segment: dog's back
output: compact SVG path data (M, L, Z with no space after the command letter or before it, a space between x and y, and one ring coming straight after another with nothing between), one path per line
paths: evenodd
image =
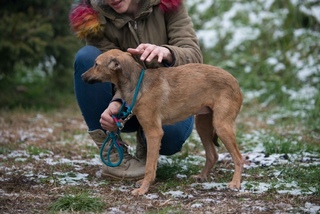
M142 87L142 92L145 91L145 93L151 94L154 96L146 96L150 100L144 99L143 102L151 103L155 102L154 98L162 101L160 102L156 102L158 106L153 107L157 109L161 112L164 124L169 124L184 119L192 114L196 114L202 108L207 106L212 109L218 108L220 104L232 108L231 112L234 117L239 113L242 103L242 97L240 88L238 82L231 74L224 70L214 66L196 63L189 64L183 65L177 67L150 69L146 70L145 77ZM186 107L186 102L189 105Z

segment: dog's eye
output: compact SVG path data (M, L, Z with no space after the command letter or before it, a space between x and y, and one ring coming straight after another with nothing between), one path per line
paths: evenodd
M98 66L97 62L96 64L95 62L94 67Z

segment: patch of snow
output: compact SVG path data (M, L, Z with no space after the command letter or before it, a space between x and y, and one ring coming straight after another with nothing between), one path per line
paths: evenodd
M190 198L194 197L192 195L188 195L183 192L179 190L173 191L174 190L163 193L166 195L170 195L175 198Z
M64 185L66 184L76 186L74 185L79 185L79 182L86 182L87 180L88 174L84 173L77 173L73 172L69 173L58 172L54 172L53 175L57 176L54 178L57 179L59 183ZM56 182L56 180L51 180L52 183Z
M6 156L9 158L18 158L29 157L29 153L28 155L27 151L23 150L15 150L11 152Z
M167 156L160 155L158 160L158 164L160 165L167 164L172 164L173 162L173 160L172 159L167 157Z
M260 29L256 29L251 27L239 27L233 30L234 33L229 44L225 46L225 50L227 51L231 51L233 50L244 42L250 40L255 40L259 37L260 33Z
M299 8L300 11L307 15L313 16L317 21L319 24L320 22L320 6L318 5L313 6L310 8L308 8L304 5L300 5Z
M193 187L198 186L202 186L202 188L208 190L213 189L222 190L227 188L227 183L222 183L208 182L205 182L201 183L194 183L190 185Z
M73 164L71 165L78 164L95 165L100 165L102 164L99 155L95 155L95 157L89 160L81 160L83 159L77 160L72 160L64 158L58 157L51 158L47 158L43 159L48 165L67 164Z
M110 207L112 208L108 208L108 213L113 214L123 214L127 212L125 212L120 210L119 207Z
M158 199L160 197L156 194L148 194L144 195L144 197L151 200L156 199Z
M202 208L203 206L203 204L201 203L195 203L191 205L191 208Z
M114 191L116 191L117 190L121 192L129 192L132 190L128 188L131 188L127 186L122 186L124 185L117 187L113 186L110 188Z
M311 214L315 214L319 213L320 209L320 205L319 204L315 204L308 202L306 202L305 205L305 207L302 207L300 208L306 212L307 212Z
M305 100L307 101L313 98L318 93L318 89L312 86L306 85L303 86L303 87L298 90L289 89L288 90L286 86L282 86L281 91L288 95L289 95L289 99L292 100Z
M187 175L181 174L177 174L176 177L180 179L184 179L187 178Z
M241 185L242 186L242 190L241 188L240 192L244 192L248 191L252 193L260 194L265 192L269 190L272 185L268 183L260 182L249 182L243 181Z
M264 94L268 92L267 91L266 89L262 89L260 90L250 91L246 91L244 94L245 101L248 102L249 102L254 99L259 97Z

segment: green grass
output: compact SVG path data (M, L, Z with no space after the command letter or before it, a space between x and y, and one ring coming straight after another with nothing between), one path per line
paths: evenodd
M277 154L284 154L300 152L304 150L304 145L301 143L296 142L298 141L293 141L289 139L279 140L281 139L275 140L277 139L271 139L270 141L262 143L265 149L266 155Z
M4 147L0 147L0 153L1 155L8 154L11 150L8 148Z
M28 146L27 149L28 154L31 155L47 154L51 153L50 152L50 151L43 149L40 148L35 146Z
M66 212L92 212L96 213L100 212L105 208L105 204L100 197L92 197L88 192L84 192L82 193L78 193L74 195L72 194L68 194L59 198L53 203L49 206L50 211L57 212L65 211Z
M311 190L311 188L315 188L314 194L320 196L320 180L319 182L320 168L317 166L312 166L312 165L307 167L291 165L290 167L286 167L282 169L282 174L278 177L285 180L285 182L291 183L289 182L297 182L300 187L307 192Z
M80 146L80 148L81 148L86 151L88 151L84 154L82 154L82 157L85 159L89 158L93 158L100 152L97 146L93 145L86 145L84 146Z

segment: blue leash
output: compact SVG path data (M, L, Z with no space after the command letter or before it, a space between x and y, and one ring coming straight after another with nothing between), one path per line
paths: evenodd
M133 109L135 105L138 94L142 81L145 71L146 70L142 69L135 91L131 106L127 104L123 100L118 114L116 116L112 114L112 117L116 123L118 127L118 128L117 132L109 132L109 133L103 143L100 150L100 157L103 163L108 166L111 167L115 167L119 166L122 162L124 155L123 147L121 145L119 140L118 139L121 130L123 129L125 122L131 118L133 114ZM119 161L115 163L110 160L110 156L113 149L117 149L116 150L119 155ZM111 139L111 143L106 156L107 160L104 158L103 153L105 147ZM124 120L122 121L124 122L120 122L120 119Z
M100 157L103 163L108 166L111 167L115 167L120 165L123 159L124 154L123 149L119 142L118 141L118 135L113 132L110 132L104 142L100 150ZM119 155L119 158L118 162L115 163L110 160L111 151L114 149L116 149ZM106 155L107 160L106 161L103 155L103 152L106 145L110 140L111 138L111 143L109 148L107 152L107 157Z

